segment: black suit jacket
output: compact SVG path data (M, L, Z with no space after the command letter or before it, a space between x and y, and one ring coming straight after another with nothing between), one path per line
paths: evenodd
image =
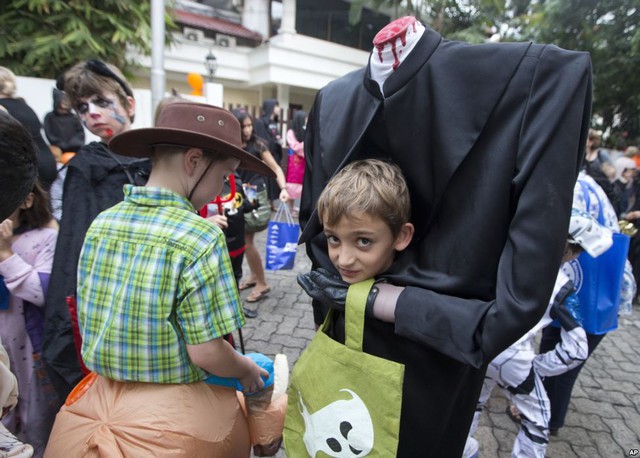
M443 440L432 444L433 456L452 456L461 451L468 428L482 380L483 369L489 361L532 327L542 316L549 300L567 235L573 189L586 142L591 104L591 68L588 54L563 50L553 46L527 43L471 44L449 41L428 28L410 54L384 84L384 97L365 67L329 84L318 93L309 117L304 149L307 160L300 215L304 241L315 267L332 268L314 206L327 181L348 162L372 156L371 139L381 135L388 140L375 154L401 166L409 184L416 237L410 248L400 253L390 271L383 275L393 283L408 286L399 298L395 323L384 337L383 324L370 322L365 332L364 351L400 361L404 357L390 348L412 349L410 342L420 346L413 361L420 365L419 374L440 380L426 390L432 391L421 407L439 413L440 421L417 428L419 434L433 434ZM420 389L418 373L414 389ZM407 371L415 363L407 360Z

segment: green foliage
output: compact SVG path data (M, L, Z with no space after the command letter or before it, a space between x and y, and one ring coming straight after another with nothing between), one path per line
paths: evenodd
M0 12L0 24L4 25L0 31L0 62L13 70L16 74L55 79L60 73L81 60L96 58L109 62L124 70L132 64L126 60L126 48L130 47L144 54L150 54L151 20L151 5L149 0L136 1L126 0L6 0ZM166 14L167 43L170 39L169 32L176 27L170 15Z
M503 22L506 12L506 0L500 0L363 0L354 0L350 7L350 23L355 24L359 22L363 8L367 7L377 11L381 10L392 11L395 18L411 14L424 24L452 39L459 39L476 43L481 42L489 37L497 24ZM519 2L526 1L528 5L529 0L519 0Z
M362 9L367 7L375 11L378 11L383 8L392 10L394 12L393 16L396 18L401 17L405 15L415 13L414 8L412 0L353 0L351 3L349 13L349 22L352 26L359 23L361 19ZM419 17L415 14L412 14L417 17Z
M538 23L533 35L538 41L553 43L564 48L590 52L593 66L594 90L593 113L603 120L596 127L610 134L611 138L627 138L628 143L640 142L640 0L549 0L544 4L543 15L545 20Z
M351 5L351 19L357 22L360 12L364 6L396 12L395 17L411 14L447 38L475 43L486 41L493 33L500 31L501 41L518 41L533 40L538 42L555 44L566 49L586 51L591 55L594 77L593 102L594 126L610 134L611 138L622 138L628 144L640 143L640 0L408 0L354 0Z

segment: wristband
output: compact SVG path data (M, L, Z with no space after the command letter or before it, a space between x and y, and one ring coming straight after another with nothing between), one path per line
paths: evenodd
M374 284L370 290L367 299L365 307L365 316L372 317L374 317L373 309L374 307L374 303L379 291L379 288Z

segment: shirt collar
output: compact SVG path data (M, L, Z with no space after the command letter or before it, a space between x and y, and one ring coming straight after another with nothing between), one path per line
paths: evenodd
M135 186L127 183L124 187L124 201L138 205L154 207L172 207L181 208L191 212L196 211L192 203L186 197L179 194L166 188L157 187Z

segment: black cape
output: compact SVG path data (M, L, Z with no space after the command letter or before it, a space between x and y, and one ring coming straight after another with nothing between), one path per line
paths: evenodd
M4 106L10 114L24 126L29 132L34 142L36 149L38 165L38 178L40 183L47 192L51 186L57 175L57 172L55 159L43 137L41 132L42 126L36 114L33 110L23 99L17 98L4 98L0 100L0 105Z
M76 156L69 161L63 195L63 211L46 302L44 346L43 354L52 382L63 401L81 377L80 365L76 353L66 298L76 293L77 266L85 235L90 225L99 213L122 201L124 197L123 185L129 183L139 185L146 183L150 170L150 161L146 159L134 159L115 154L109 150L104 143L94 142L82 147Z

